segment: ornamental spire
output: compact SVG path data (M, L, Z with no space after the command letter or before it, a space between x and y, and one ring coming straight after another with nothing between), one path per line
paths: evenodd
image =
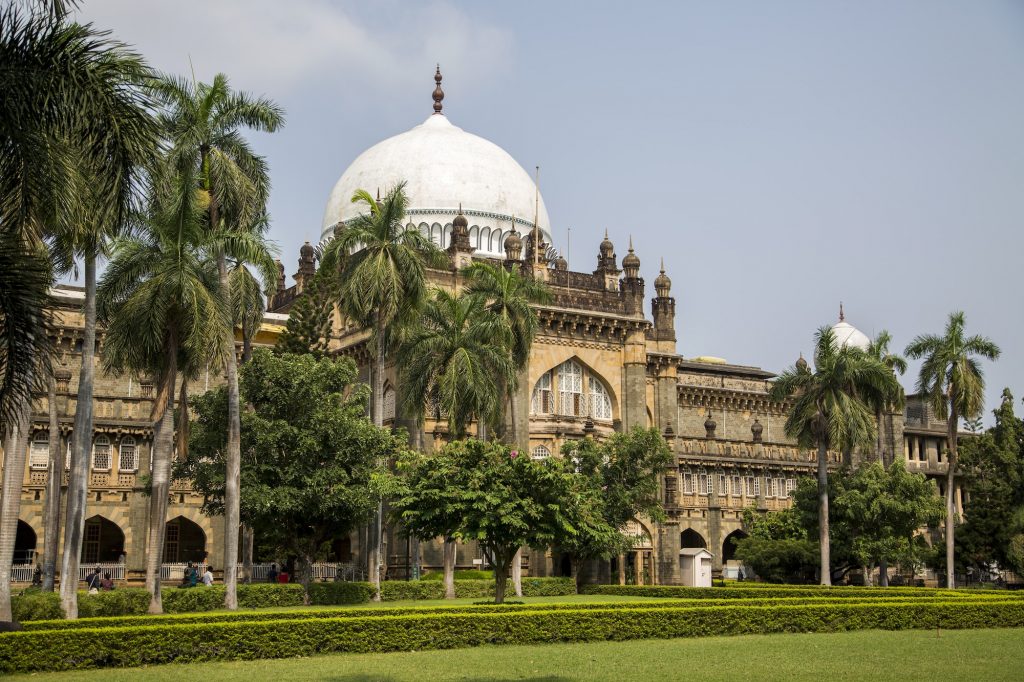
M442 77L438 64L434 78L436 86L432 96L434 102L433 106L434 114L441 114L442 110L442 101L444 98L444 93L441 87Z
M844 303L840 302L839 311L839 321L841 322L845 321L845 317L844 313L843 304Z

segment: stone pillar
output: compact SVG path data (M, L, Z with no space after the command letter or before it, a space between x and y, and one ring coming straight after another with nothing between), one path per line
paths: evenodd
M644 552L638 549L635 553L635 561L636 583L639 586L644 584Z
M676 585L681 584L681 580L679 564L679 557L681 538L679 524L677 520L668 520L658 525L659 534L658 551L658 584L667 585Z
M637 426L646 427L646 347L644 331L639 326L629 331L626 338L623 377L622 406L621 411L624 431L628 431Z
M723 565L723 545L724 539L722 536L721 524L722 518L722 510L719 496L713 493L708 500L709 505L707 515L708 541L713 555L712 564L713 572L721 572Z
M626 585L626 554L620 553L617 558L618 570L618 585Z

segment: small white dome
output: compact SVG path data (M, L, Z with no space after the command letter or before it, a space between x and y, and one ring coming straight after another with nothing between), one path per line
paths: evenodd
M857 348L861 350L867 351L870 345L870 341L869 337L853 326L842 320L831 327L840 346L848 346Z
M322 239L331 238L334 224L355 218L363 209L349 200L357 189L383 193L404 179L409 200L408 221L417 225L442 248L448 247L452 222L460 207L468 220L471 243L480 255L503 256L505 239L514 219L519 233L525 235L532 229L537 195L534 180L507 152L491 142L455 126L442 114L433 114L423 123L406 132L384 140L362 153L344 172L329 195L322 226ZM536 210L538 225L546 242L551 243L550 222L542 197Z

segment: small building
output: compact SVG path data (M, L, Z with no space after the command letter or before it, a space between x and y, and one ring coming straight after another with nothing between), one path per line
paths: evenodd
M712 587L712 565L713 555L705 548L685 548L680 551L680 571L682 584L686 586L707 587Z

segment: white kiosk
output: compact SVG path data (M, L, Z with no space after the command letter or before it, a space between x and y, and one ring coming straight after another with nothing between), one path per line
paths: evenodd
M685 548L680 550L680 564L682 584L686 586L707 587L712 587L712 561L713 555L705 548Z

